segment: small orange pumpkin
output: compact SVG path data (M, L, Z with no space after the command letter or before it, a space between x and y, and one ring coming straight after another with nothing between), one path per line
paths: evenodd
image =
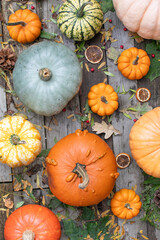
M115 109L116 111L118 107L118 96L116 92L114 91L113 87L104 83L99 83L99 84L92 86L88 94L88 104L93 112L98 114L100 116L110 115L114 113Z
M160 107L158 107L144 114L133 126L130 133L129 138L129 143L131 151L131 153L133 157L136 161L140 168L142 168L144 172L157 178L160 178Z
M97 204L108 196L114 187L115 181L119 174L117 171L117 168L114 154L105 141L104 141L98 136L96 134L90 133L86 130L82 131L78 129L75 133L70 134L62 139L56 143L50 151L48 156L46 159L46 164L48 175L49 187L53 194L61 201L69 205L76 206L87 206Z
M33 42L40 34L41 30L41 22L38 15L30 10L28 9L23 9L25 10L19 9L21 10L18 10L14 13L9 16L9 19L7 28L12 39L14 39L14 40L24 44L27 43Z
M130 219L138 215L141 207L142 205L141 200L140 202L140 197L137 195L135 191L128 189L122 189L115 193L111 201L111 209L114 215L118 217L118 218L125 219Z
M148 55L147 56L147 52L141 49L138 49L134 47L128 49L123 51L118 59L118 68L120 72L121 72L123 76L131 80L138 80L140 79L148 73L150 65L150 59Z

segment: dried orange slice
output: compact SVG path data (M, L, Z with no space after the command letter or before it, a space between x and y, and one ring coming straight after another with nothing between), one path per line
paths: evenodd
M143 103L148 101L150 99L151 95L150 89L149 91L147 88L138 88L136 91L136 97L138 101Z
M88 47L85 51L85 56L88 61L94 64L98 63L102 60L103 56L103 52L101 48L100 47L95 45L92 45Z
M117 167L123 169L129 166L131 160L130 156L126 153L121 153L116 156L116 161Z

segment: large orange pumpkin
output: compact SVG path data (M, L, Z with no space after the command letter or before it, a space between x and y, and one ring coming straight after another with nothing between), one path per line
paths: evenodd
M61 235L61 227L57 217L56 216L52 211L45 207L38 205L33 204L29 204L21 207L16 210L10 215L6 221L4 230L4 234L5 240L55 240L59 240Z
M40 34L41 30L41 22L38 15L30 10L28 9L23 9L25 10L20 9L13 13L9 16L9 19L7 28L12 39L14 39L14 40L24 44L27 43L33 42Z
M49 186L53 194L61 201L67 204L75 206L85 206L97 204L108 196L113 188L115 183L115 181L118 176L116 163L114 154L105 141L96 135L87 131L76 130L76 132L68 135L55 144L49 153L48 157L46 159L47 170L48 174Z
M129 139L129 143L131 151L131 153L133 157L136 161L140 168L142 168L146 173L155 177L160 178L160 107L158 107L144 114L133 126L130 133Z

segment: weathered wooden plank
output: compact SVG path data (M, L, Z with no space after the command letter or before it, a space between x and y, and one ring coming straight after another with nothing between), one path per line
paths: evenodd
M113 147L115 155L119 154L121 152L125 152L130 154L129 141L129 134L130 130L134 123L134 122L123 116L123 114L118 111L113 115L112 123L114 127L120 130L121 134L113 137ZM118 191L119 189L126 188L130 189L136 185L138 186L136 191L139 195L142 190L141 184L144 178L139 168L133 159L129 167L123 170L119 170L120 175L116 183L116 190ZM114 13L109 12L104 16L112 19L112 25L108 21L105 25L106 32L113 24L116 27L113 31L112 37L118 40L110 44L112 47L116 47L119 51L121 45L123 45L125 50L126 49L135 45L133 39L129 38L127 32L123 31L124 26L119 21ZM122 90L122 83L124 86L126 91L130 89L130 88L135 89L137 88L137 82L135 81L128 80L122 76L118 70L117 65L115 65L111 59L107 59L108 71L114 74L115 76L114 78L112 77L109 78L109 82L116 90L119 85L120 87L120 93ZM136 222L133 224L127 223L124 225L125 231L125 239L128 240L130 236L139 239L140 235L138 231L143 230L143 233L146 237L147 233L147 224L139 220L142 216L142 210L139 215L133 219ZM127 106L129 102L133 105L136 105L137 101L136 102L135 96L131 101L129 100L130 94L123 95L119 94L119 108L123 108ZM117 219L120 226L121 226L124 220Z

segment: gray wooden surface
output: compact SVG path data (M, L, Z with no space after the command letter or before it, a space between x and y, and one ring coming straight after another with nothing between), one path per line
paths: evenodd
M55 143L54 138L59 140L68 134L74 132L76 129L81 128L81 124L74 119L74 117L68 119L67 116L83 110L87 99L88 92L91 86L97 83L102 82L106 77L104 73L98 70L96 66L87 62L89 68L94 67L95 71L94 73L88 72L83 65L83 82L80 93L76 95L66 107L66 111L52 117L43 117L27 110L23 113L27 115L28 119L33 123L41 127L41 129L38 128L42 137L43 148L50 149ZM152 96L150 103L154 108L160 104L160 90L157 90L157 80L151 84L148 80L132 81L125 79L119 72L114 62L107 57L107 52L104 51L104 57L103 61L106 61L106 66L109 72L113 73L116 77L108 77L108 83L116 89L119 85L122 92L122 83L127 91L129 88L136 89L141 86L146 86L151 90ZM123 114L118 111L113 116L112 123L114 127L120 130L121 135L113 137L106 141L113 149L115 155L121 152L125 152L130 154L129 143L129 133L134 122L123 116ZM133 159L132 160L130 166L123 170L119 170L120 175L116 183L115 191L123 188L131 188L137 185L136 193L140 194L142 190L143 175ZM160 240L160 231L158 231L146 223L139 221L144 212L141 210L140 214L135 218L133 219L134 223L130 224L129 220L124 226L125 232L124 240L130 240L130 237L137 239L143 239L139 233L142 229L144 235L151 240ZM27 170L31 169L35 166L39 165L38 171L30 177L25 172L24 174L25 166L14 170L14 174L22 174L22 176L32 184L36 197L41 199L44 194L46 201L49 201L46 195L48 192L48 187L47 182L43 183L42 180L42 174L43 170L42 163L44 159L43 157L38 159L32 164L28 166ZM115 24L112 37L118 40L110 44L112 46L120 50L120 45L124 45L124 50L135 45L134 40L128 36L128 32L123 32L123 26L117 18L115 13L110 12L104 15L104 18L112 18L112 23L107 22L103 25L106 31ZM48 27L43 29L50 33L55 33L60 34L60 32L56 25L50 19L52 15L51 10L52 5L60 4L64 1L49 0L37 1L30 3L35 6L35 10ZM5 112L11 110L16 112L15 103L20 103L14 96L7 106L6 94L4 90L6 84L4 80L0 77L0 119L3 118ZM13 192L12 183L13 178L12 176L13 170L6 165L0 163L0 185L1 189L5 187L6 191ZM15 2L2 0L0 3L0 7L3 7L2 11L6 22L10 13L9 7L12 6L14 11L20 7ZM24 192L19 192L20 194L14 194L14 204L15 204L23 200L26 204L31 202ZM127 106L128 100L131 94L121 95L119 93L119 102L120 108ZM85 43L87 48L88 45L96 44L100 46L104 46L101 42L101 34L98 34L95 38ZM2 26L0 26L0 32L4 34L0 37L0 41L8 41L9 35L4 24L2 32ZM0 240L3 239L3 229L6 217L4 217L4 212L0 212L1 225L0 232ZM70 40L63 36L62 36L65 45L69 46L72 50L75 50L75 45L74 41ZM21 52L23 50L20 44L16 43L14 46L17 53ZM39 189L37 185L37 174L39 177L40 185L44 190ZM101 117L93 114L95 120L101 122ZM131 101L132 105L136 104L135 96ZM118 219L118 223L121 227L124 221ZM91 131L92 128L85 125L83 126ZM47 129L41 126L48 126L51 130ZM62 240L67 238L62 234ZM29 9L31 5L26 5ZM85 63L87 60L83 59ZM103 133L101 136L103 139Z

